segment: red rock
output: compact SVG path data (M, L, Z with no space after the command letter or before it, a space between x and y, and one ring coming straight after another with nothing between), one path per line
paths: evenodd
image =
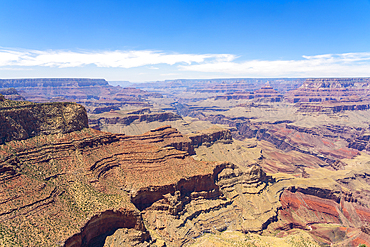
M292 103L301 102L318 102L334 100L338 101L346 98L354 96L367 97L370 91L370 78L328 78L326 79L307 79L303 85L297 89L287 92L284 97L287 101Z

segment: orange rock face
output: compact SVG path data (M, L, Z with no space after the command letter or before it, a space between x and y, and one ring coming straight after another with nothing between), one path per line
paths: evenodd
M97 119L90 119L89 121L89 125L94 126L99 129L101 125L106 124L116 124L129 125L133 123L133 122L137 123L142 122L150 122L157 121L161 122L166 121L175 121L180 119L182 118L178 115L171 112L167 112L138 114L128 114L124 116L111 112L110 114L105 117L101 117Z
M25 246L29 240L44 245L52 246L55 241L63 241L74 235L73 239L66 241L66 246L81 246L75 243L91 243L99 234L121 227L134 228L143 233L143 241L149 238L137 210L131 200L140 208L157 200L172 186L185 177L210 176L210 189L214 188L213 173L215 165L205 162L198 162L189 157L187 152L177 150L170 145L183 138L172 129L163 128L141 136L131 137L100 132L95 130L89 129L62 135L58 134L35 137L22 142L14 141L1 146L0 163L2 180L1 189L2 193L0 207L2 226L7 227L9 234L13 231L24 231L24 237L19 236L16 243ZM59 229L59 233L50 235L56 225ZM111 209L119 211L108 216ZM105 219L115 223L111 226ZM202 187L202 182L194 184ZM86 230L92 227L95 231ZM154 190L159 192L144 192Z
M361 243L369 245L370 241L370 237L367 232L367 226L370 221L370 209L358 204L355 195L342 193L341 191L329 190L311 187L306 189L298 188L292 188L284 191L280 198L282 208L279 212L279 223L275 225L276 229L287 230L293 228L299 228L309 230L311 234L317 237L320 242L328 244L339 242L351 246L357 246ZM326 225L330 228L324 227Z
M64 134L54 134L38 136L21 141L12 141L0 146L1 195L0 200L0 226L7 230L3 233L6 238L17 232L23 232L9 243L22 246L29 246L31 242L37 245L51 246L63 244L67 246L86 246L96 244L104 240L110 232L120 229L130 229L136 232L131 240L131 244L153 241L143 223L140 210L154 228L173 218L186 222L188 213L194 214L194 220L199 221L197 214L209 214L209 220L214 219L213 211L220 215L219 222L228 217L232 220L238 218L237 211L231 214L231 201L226 199L216 182L229 177L218 177L225 168L232 172L235 168L232 164L197 161L191 158L188 153L192 151L191 141L169 126L165 126L139 136L129 136L106 133L91 129L86 129ZM193 240L185 232L189 230L187 225L169 225L164 229L158 226L163 238L176 245ZM199 236L204 229L212 229L212 223L207 221L207 225L200 225L191 228L192 236ZM263 183L253 174L253 183L247 179L248 184ZM231 187L227 183L223 182L224 186ZM154 217L161 214L160 220ZM238 172L236 178L244 173Z
M67 133L80 130L84 128L88 127L86 112L85 108L80 105L73 103L51 103L47 104L31 104L0 108L0 144L14 140L23 140L40 134ZM45 116L48 116L47 120Z

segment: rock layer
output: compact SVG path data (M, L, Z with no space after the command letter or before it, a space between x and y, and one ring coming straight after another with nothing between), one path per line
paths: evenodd
M291 91L285 94L285 100L292 103L301 102L318 102L334 100L339 100L353 96L367 97L370 90L370 78L329 78L325 79L307 79L303 85L297 89Z
M104 242L108 236L113 233L123 238L117 228L135 232L130 239L124 238L131 244L165 240L168 244L179 245L193 241L193 237L201 235L203 231L218 231L226 229L246 229L261 230L263 224L276 214L276 208L267 214L263 208L257 210L259 223L250 228L249 224L243 225L239 218L246 213L241 209L245 196L263 192L268 180L259 166L241 170L233 164L196 161L188 155L192 152L191 140L185 137L169 126L158 128L140 136L130 136L110 134L87 128L81 120L86 118L86 113L80 105L67 103L55 104L32 104L12 109L1 109L6 119L11 119L15 111L38 112L40 119L46 119L53 123L53 118L66 118L69 107L82 108L79 114L70 115L70 121L80 122L81 128L68 131L60 130L53 125L51 133L35 132L35 136L23 136L21 142L15 138L1 146L0 160L1 184L0 225L5 243L28 246L31 242L36 245L55 246L62 243L66 246L88 246ZM214 141L218 138L230 139L230 132L219 131L218 136L202 136L203 140ZM19 118L14 120L27 119L27 115L18 114ZM145 228L139 210L148 224ZM218 228L214 229L216 219Z
M0 129L0 143L3 144L12 140L23 140L37 135L44 134L67 133L80 130L88 127L88 122L85 109L80 105L73 103L50 103L48 104L35 104L12 107L4 107L0 109L0 120L1 124Z

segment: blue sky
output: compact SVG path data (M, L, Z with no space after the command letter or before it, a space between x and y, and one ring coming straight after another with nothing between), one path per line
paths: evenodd
M0 0L0 78L49 77L85 77L138 82L182 78L280 77L339 77L370 76L370 0L299 1L149 1L134 0L130 1L84 1Z

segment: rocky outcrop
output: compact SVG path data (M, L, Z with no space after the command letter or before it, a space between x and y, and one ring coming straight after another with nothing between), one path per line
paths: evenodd
M161 81L157 81L154 83L141 83L136 85L136 87L150 91L160 92L164 94L182 98L182 92L195 92L198 94L211 94L230 93L256 90L267 84L280 91L283 92L298 88L306 80L303 78L232 78L230 79L208 79L204 80L196 79L189 80L185 79Z
M67 247L74 247L97 246L103 246L107 236L112 233L119 229L125 228L131 230L135 230L140 234L135 238L131 238L131 240L129 236L126 236L126 244L134 245L139 244L146 242L150 242L150 237L149 233L146 229L139 213L132 210L122 209L117 210L109 210L96 215L89 220L85 226L81 228L81 232L74 235L65 241L64 246Z
M337 113L345 111L356 111L360 110L361 111L370 109L370 102L365 101L365 102L359 100L355 102L341 101L327 101L320 103L313 104L303 103L298 104L299 110L297 111L306 113L311 112L318 112L322 113L331 114Z
M7 89L2 89L0 90L0 94L4 95L5 98L11 100L16 100L21 101L26 99L23 96L19 95L18 91L16 89L12 88L5 88Z
M218 128L214 127L206 130L200 131L202 132L192 134L187 137L189 137L191 141L191 145L196 148L202 145L209 146L217 142L227 143L231 143L232 141L232 136L230 131L226 129Z
M370 78L328 78L324 79L307 79L303 85L297 89L289 92L284 95L285 100L292 103L303 102L320 102L334 100L340 101L339 100L353 96L367 97L370 90Z
M171 149L170 147L174 148L180 151L184 151L191 155L195 154L194 147L192 144L190 139L183 135L174 128L168 125L167 125L152 130L139 136L126 136L125 139L130 140L136 140L140 139L141 142L147 143L158 144L167 149Z
M254 91L254 98L258 100L273 102L278 102L282 101L283 96L284 95L280 94L270 86L262 86L261 89Z
M134 105L146 107L150 106L146 100L150 97L159 98L163 96L158 93L153 93L133 88L123 88L119 86L114 87L108 84L107 80L101 79L77 78L37 78L33 79L9 79L0 80L0 89L12 87L19 91L22 97L23 97L29 101L43 103L50 102L54 102L58 99L62 101L76 102L82 104L86 107L101 107L114 106L119 107L127 105ZM9 98L19 100L19 97L15 99L15 95L9 96Z
M94 101L88 100L75 100L75 102L84 105L87 109L88 112L91 113L97 108L106 107L111 107L118 108L127 106L144 107L151 107L152 105L147 102L143 101L121 101L106 99L108 100L102 99L98 100L92 100ZM51 98L50 101L54 99L55 98Z
M177 246L192 242L206 232L211 233L216 233L228 229L243 231L260 231L276 214L277 210L276 205L268 203L262 206L256 198L256 194L265 193L268 179L259 166L254 166L249 169L242 170L234 165L227 163L221 163L214 168L213 172L199 176L191 177L181 180L177 183L162 187L151 187L150 189L140 190L133 194L133 202L137 203L138 207L143 209L143 217L153 230L161 236L167 244ZM253 206L247 203L248 200L255 203Z
M34 245L47 246L89 246L107 241L114 246L116 240L130 245L144 243L165 242L171 245L179 245L192 242L194 238L201 235L206 231L221 231L225 229L253 230L257 231L276 214L276 205L266 211L266 205L257 207L243 204L248 198L264 192L269 180L258 165L243 170L227 162L216 163L196 161L189 156L190 148L190 140L182 136L168 125L139 136L116 135L86 128L76 132L41 135L19 141L14 140L0 146L0 170L1 182L0 213L1 227L4 227L2 243L24 246ZM254 225L244 224L247 217ZM139 210L146 223L145 228ZM115 239L109 238L112 233ZM253 217L248 216L252 212Z
M224 94L226 95L219 95L214 97L215 100L229 100L234 99L232 100L247 99L255 99L255 101L274 102L278 102L282 101L283 97L283 95L279 93L270 86L262 86L261 88L252 92L240 92L240 91Z
M366 150L366 151L370 151L370 133L367 131L365 132L351 140L348 146L350 148L356 149L361 151Z
M230 93L223 95L219 95L214 97L215 100L232 100L249 99L253 99L254 97L254 96L253 92L233 92L235 93Z
M130 113L126 115L120 115L116 117L104 117L89 119L89 125L93 126L97 126L100 129L102 129L104 125L112 125L119 124L125 126L127 126L134 123L147 122L152 122L156 121L160 122L169 121L174 121L182 119L180 116L174 113L170 112L157 112L159 113L153 112L155 113L141 114L136 114Z
M128 97L139 98L147 98L151 97L156 98L163 98L163 96L161 94L152 92L148 92L140 89L128 87L129 88L124 88L118 93L113 96L114 99L117 100L121 101Z
M362 135L363 129L352 128L345 126L324 126L320 128L307 128L295 126L288 121L270 123L256 122L252 123L250 120L242 118L238 119L231 119L220 115L204 117L202 120L207 120L219 124L227 124L231 127L234 127L231 132L233 137L238 140L242 140L246 138L257 138L257 140L263 140L274 144L277 148L286 152L291 151L297 151L304 154L312 155L328 163L329 167L339 159L355 157L359 152L353 149L357 144L357 147L365 147L368 143L364 140L351 144L355 138ZM360 145L360 142L366 144ZM333 169L337 169L335 166Z
M13 244L21 246L37 245L44 246L55 246L68 239L66 246L84 246L103 234L109 233L119 227L134 229L143 232L142 240L148 240L147 234L138 215L137 211L127 195L121 188L128 188L131 184L136 188L150 184L154 175L175 169L179 174L170 179L167 172L158 178L158 181L175 181L183 176L181 168L189 165L194 169L197 162L191 160L186 153L171 149L163 148L159 145L142 142L139 137L134 140L125 140L123 135L115 135L87 129L81 131L64 134L53 134L45 136L38 136L22 141L13 141L1 146L0 158L1 176L2 181L1 188L2 194L1 198L0 215L2 224L7 230L3 234L10 244L8 237L17 232L23 234L17 234ZM130 179L130 175L134 170L136 174ZM138 180L138 175L143 180ZM123 178L120 173L125 174Z
M8 88L41 87L66 87L81 86L79 87L86 86L95 86L100 85L98 86L108 85L107 81L103 79L99 79L77 78L37 78L33 79L31 78L29 79L0 79L0 88Z
M118 106L108 106L104 107L96 107L92 112L92 114L101 114L99 113L107 112L111 111L120 110Z
M46 104L34 104L0 108L0 120L1 124L0 129L0 143L3 144L12 140L22 140L39 135L43 135L61 133L67 133L80 130L88 127L88 121L85 108L80 105L73 103L50 103Z
M197 89L196 92L199 93L231 93L243 91L246 89L252 88L250 87L253 86L253 85L243 82L239 82L235 83L231 83L229 84L227 83L215 84L207 85L207 87L201 89Z
M126 113L130 115L133 114L146 114L151 113L151 112L150 108L142 108L142 109L130 111Z
M349 192L338 190L323 189L318 187L311 187L301 188L291 187L283 192L280 198L282 207L279 213L279 221L272 225L275 229L284 230L295 228L310 230L312 235L318 237L323 244L329 244L336 243L347 246L357 246L359 240L369 245L370 237L361 229L365 229L370 219L370 210L368 206L364 207L357 203L356 196ZM323 224L332 225L330 231L323 229ZM346 228L350 230L346 232ZM332 232L338 232L335 234Z

